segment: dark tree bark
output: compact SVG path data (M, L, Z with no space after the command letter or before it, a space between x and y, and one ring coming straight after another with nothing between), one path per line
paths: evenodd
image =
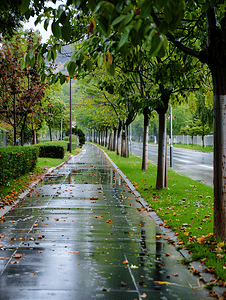
M27 115L25 115L24 118L23 123L21 129L20 135L21 141L21 146L25 145L24 144L24 132L26 124Z
M33 145L37 144L36 134L36 130L32 130L32 143Z
M226 126L226 76L226 69L222 70L215 70L212 72L213 76L214 96L214 232L215 236L219 236L226 239L226 185L225 181L226 173Z
M114 127L113 142L112 151L116 151L117 141L117 129Z
M168 105L170 97L172 90L168 88L162 88L161 102L159 106L155 109L159 115L159 129L158 150L158 158L157 175L156 188L165 188L167 180L166 176L167 176L166 168L167 170L166 161L166 112L168 108Z
M147 108L146 107L143 111L144 119L144 125L143 142L143 146L142 163L142 170L147 170L148 152L148 141L149 123L149 118L150 110Z
M49 126L49 129L50 141L52 141L52 135L51 126Z
M119 122L117 134L117 155L121 154L120 153L120 139L121 133L122 123L120 120Z
M166 118L166 114L159 114L159 133L158 152L158 158L157 177L156 188L165 188L165 174L165 152L166 142L165 144L166 139L165 134L166 134L165 130Z
M121 155L122 157L126 157L127 159L127 152L126 141L127 143L126 138L126 126L124 123L122 127L124 129L122 129L121 144Z
M107 143L108 135L108 129L106 129L105 132L105 147L107 147Z
M112 132L110 129L109 139L108 150L112 149L111 148L112 140Z

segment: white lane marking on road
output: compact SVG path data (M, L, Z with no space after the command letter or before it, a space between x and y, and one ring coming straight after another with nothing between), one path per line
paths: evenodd
M211 169L213 170L213 166L203 165L205 164L199 164L198 166Z
M192 163L192 161L190 160L186 160L175 158L176 161L178 161L186 163Z

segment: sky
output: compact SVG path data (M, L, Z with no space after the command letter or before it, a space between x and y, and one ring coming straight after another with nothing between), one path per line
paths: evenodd
M25 23L24 24L24 29L30 29L32 28L34 30L39 30L42 36L42 41L43 43L46 42L51 34L51 25L48 26L48 30L46 31L44 28L42 23L37 25L36 27L34 24L36 18L31 17L29 20L29 22Z
M51 31L51 21L48 27L48 30L46 31L43 26L43 23L39 24L36 27L34 24L36 17L35 18L31 17L27 23L24 23L24 28L27 29L33 28L35 30L39 30L42 36L42 41L43 43L47 41L52 32ZM56 3L56 4L51 3L51 1L49 2L47 3L49 4L45 6L56 8L61 4L62 4L66 2L66 0L58 0Z

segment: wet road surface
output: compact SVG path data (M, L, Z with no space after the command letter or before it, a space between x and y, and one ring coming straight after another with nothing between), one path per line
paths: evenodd
M184 299L208 299L207 290L198 289L198 278L191 274L184 265L179 263L182 258L172 245L167 243L167 238L154 223L152 219L136 200L118 174L109 163L101 151L95 146L89 144L84 146L84 150L50 175L23 201L21 206L10 210L5 216L6 221L0 224L0 299L46 299L63 300L74 299L78 300L95 299Z
M189 150L185 149L180 149L173 147L173 170L179 174L186 176L204 183L209 186L213 187L213 153L208 152L194 151ZM148 160L152 163L157 165L158 150L158 146L149 144L148 147ZM142 143L138 143L132 142L132 153L142 158ZM170 147L167 147L167 159L168 167L170 167Z

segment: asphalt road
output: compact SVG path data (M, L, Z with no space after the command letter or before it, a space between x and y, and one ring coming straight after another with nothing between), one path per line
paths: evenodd
M186 176L204 183L209 186L213 187L213 153L207 152L196 151L174 148L173 149L173 170L179 174ZM148 160L152 163L157 165L157 161L158 145L149 145L148 152ZM142 143L132 142L132 153L142 158ZM167 147L167 157L168 167L170 167L170 147Z

